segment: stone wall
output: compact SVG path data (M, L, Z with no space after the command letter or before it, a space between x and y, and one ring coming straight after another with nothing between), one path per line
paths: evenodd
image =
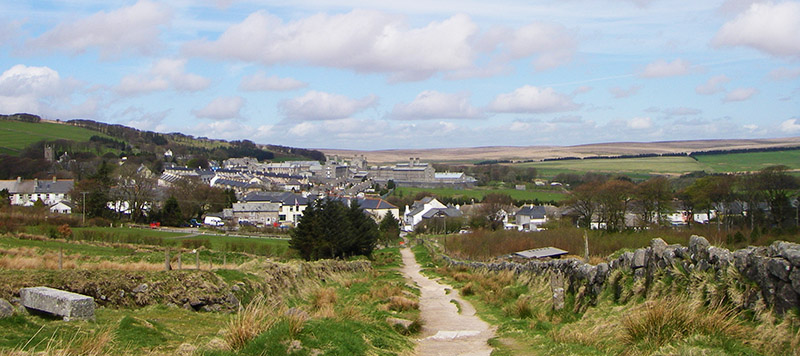
M567 292L576 292L580 290L583 297L596 298L607 286L609 278L613 272L618 270L632 274L635 281L644 282L645 294L656 278L664 278L669 267L675 267L687 272L709 272L722 282L731 273L737 273L744 279L756 285L759 292L749 296L741 306L745 308L752 308L762 302L780 314L800 305L800 244L778 241L767 247L749 247L732 252L726 249L713 246L703 237L691 236L688 247L677 245L669 245L661 239L652 240L649 247L638 249L632 252L626 252L617 258L606 263L591 265L577 259L534 261L523 263L506 262L490 263L457 261L446 256L442 257L450 266L493 271L512 271L519 273L550 274L553 284L554 293L559 288Z

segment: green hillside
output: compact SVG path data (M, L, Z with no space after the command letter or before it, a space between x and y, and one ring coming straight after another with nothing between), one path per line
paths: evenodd
M7 120L0 120L0 153L4 154L17 155L25 148L30 145L43 140L57 140L61 139L79 142L86 142L93 136L100 136L107 137L106 135L84 128L63 124L42 122L36 123Z

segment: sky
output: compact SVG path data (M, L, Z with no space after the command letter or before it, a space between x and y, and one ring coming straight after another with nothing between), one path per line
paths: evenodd
M0 1L0 113L28 112L53 120L87 119L165 133L179 132L193 136L310 148L374 150L495 146L559 146L611 142L800 137L800 1L700 0L555 0L551 1L471 0L341 1L297 0L287 1L229 0L109 1L105 0L33 1Z

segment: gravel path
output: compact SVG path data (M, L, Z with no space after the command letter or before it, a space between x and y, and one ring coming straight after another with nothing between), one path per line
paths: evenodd
M475 315L475 309L458 295L458 291L447 285L441 284L425 276L420 273L420 265L416 262L413 252L408 248L401 248L404 266L401 271L421 289L420 306L421 316L423 323L421 337L418 341L417 354L422 356L439 355L488 356L493 351L486 341L494 336L494 329ZM458 308L451 300L456 300L462 308L460 314Z

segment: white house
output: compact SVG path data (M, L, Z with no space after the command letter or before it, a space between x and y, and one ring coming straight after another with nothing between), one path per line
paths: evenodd
M288 192L268 192L259 191L249 193L241 200L245 202L262 202L275 203L279 205L278 222L282 224L289 224L293 225L297 224L302 216L304 211L309 206L309 199L299 194Z
M70 214L78 208L72 203L66 200L62 200L57 203L50 205L49 209L51 213L66 214Z
M6 189L9 192L10 204L14 205L31 206L38 200L49 206L67 199L67 194L71 191L74 186L74 180L59 180L55 177L50 180L41 180L37 179L29 180L24 180L19 177L15 180L0 180L0 190Z
M544 206L525 205L516 214L516 224L526 231L538 231L540 227L547 222L547 218L546 211Z
M426 197L419 201L415 201L410 208L407 206L403 217L404 231L413 231L416 226L425 219L428 219L436 217L459 217L463 215L459 207L446 206L433 197Z

